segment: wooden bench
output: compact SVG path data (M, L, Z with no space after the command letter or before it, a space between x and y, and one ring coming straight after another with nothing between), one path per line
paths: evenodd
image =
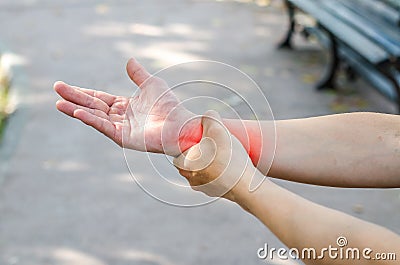
M292 48L292 35L299 29L307 36L311 34L317 36L321 43L329 49L332 55L327 72L317 85L317 89L335 88L335 79L340 65L344 63L350 77L357 74L369 82L385 96L396 103L400 113L400 1L393 0L285 0L290 20L287 36L280 45L281 48ZM298 10L315 19L315 25L301 25L296 16Z

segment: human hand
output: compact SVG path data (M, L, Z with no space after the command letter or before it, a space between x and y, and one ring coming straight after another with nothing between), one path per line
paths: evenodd
M169 155L176 156L200 141L202 131L200 121L196 116L181 105L164 80L152 76L134 59L130 59L127 64L127 72L132 81L140 88L139 93L132 98L112 95L104 92L67 85L61 81L54 84L55 91L63 98L56 103L57 109L66 114L81 121L102 133L121 146L135 150L159 153L165 153Z
M219 114L214 111L209 111L203 116L202 120L203 132L201 141L197 144L188 149L185 153L174 159L174 164L179 171L179 173L187 179L194 190L203 192L208 195L214 197L222 197L240 203L240 197L245 193L249 191L249 186L252 178L256 171L246 151L238 139L231 135L223 124Z

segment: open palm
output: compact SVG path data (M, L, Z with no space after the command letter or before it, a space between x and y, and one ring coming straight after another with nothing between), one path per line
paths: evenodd
M83 122L101 132L119 145L130 149L160 153L176 156L198 142L201 138L202 131L199 119L194 119L195 115L179 104L179 101L168 87L165 81L156 77L152 77L136 60L130 59L127 65L127 72L132 81L141 88L133 98L112 95L104 92L67 85L62 82L55 82L54 89L63 99L58 101L56 105L60 111Z

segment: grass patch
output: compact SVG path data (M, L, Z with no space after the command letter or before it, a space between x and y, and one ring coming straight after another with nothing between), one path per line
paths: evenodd
M1 141L4 131L8 115L8 97L10 85L10 81L6 72L2 69L0 64L0 141Z

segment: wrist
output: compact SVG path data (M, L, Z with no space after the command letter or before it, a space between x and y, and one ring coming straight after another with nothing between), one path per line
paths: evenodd
M180 152L182 153L186 151L188 149L197 144L201 141L203 130L201 123L201 119L199 118L194 118L194 114L193 116L189 118L187 122L183 126L179 135L178 143L179 143Z
M262 126L259 121L255 121L232 119L223 119L224 124L233 135L240 141L242 145L245 149L252 162L255 166L259 167L261 163L262 149L268 149L262 146L268 144L263 142L262 131Z
M232 189L232 193L233 201L247 211L251 213L254 203L259 200L259 195L265 192L261 191L266 188L271 183L267 178L266 180L264 175L254 167L251 167L251 169L246 170L238 184ZM263 181L260 185L256 180L260 180L263 179Z
M256 174L257 170L251 165L244 170L242 175L237 183L229 192L229 199L236 203L240 205L246 200L249 195L250 191L250 185L253 175Z

